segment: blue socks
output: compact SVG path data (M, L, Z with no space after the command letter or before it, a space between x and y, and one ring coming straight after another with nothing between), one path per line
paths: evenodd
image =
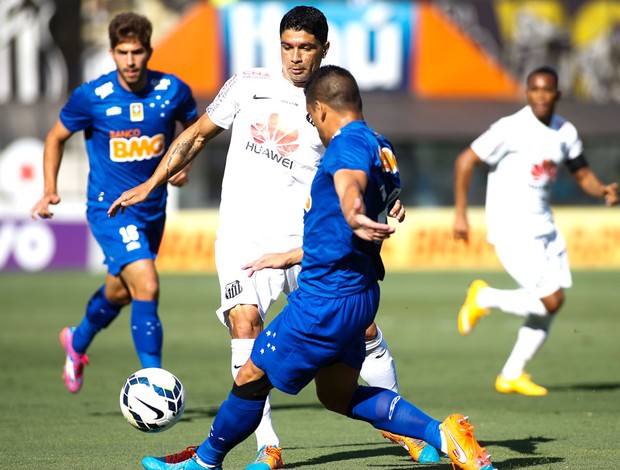
M158 301L148 301L132 300L132 308L131 323L132 335L136 351L143 368L152 367L161 367L161 362L163 338L163 332L158 315ZM86 313L81 322L75 330L73 337L73 349L79 354L84 354L96 335L102 329L107 327L119 314L122 307L111 302L105 296L105 286L103 286L93 294L86 308Z
M158 305L158 301L142 301L133 299L132 302L131 327L134 344L139 359L143 368L154 367L161 367L162 348L163 340L163 330L157 313Z
M75 330L73 337L73 348L77 353L81 354L85 353L95 336L101 329L105 328L117 317L121 310L121 306L114 304L107 299L104 293L105 286L103 286L93 294L86 308L86 312L81 322Z
M211 428L209 436L197 450L198 457L208 465L218 465L222 463L226 455L230 450L250 436L258 426L262 418L266 399L258 400L248 400L237 397L230 392L227 400L222 403Z
M349 417L367 422L379 430L385 430L390 432L415 438L422 439L437 449L441 449L441 438L439 428L440 422L432 418L393 391L376 387L358 386L350 405Z
M440 422L432 418L391 390L375 387L359 386L353 397L348 417L368 422L378 429L416 438L422 439L437 449L441 449L441 437L439 429ZM252 434L261 421L265 400L249 400L236 397L231 391L227 400L222 403L211 428L209 436L197 449L197 456L207 465L220 465L229 451Z

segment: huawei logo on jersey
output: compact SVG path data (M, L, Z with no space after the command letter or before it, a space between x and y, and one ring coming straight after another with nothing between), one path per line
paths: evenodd
M544 160L541 164L537 164L532 167L531 173L535 180L539 180L543 179L550 180L554 180L556 176L557 172L557 167L555 162L548 160Z
M280 116L274 113L270 115L266 123L257 122L251 126L251 132L254 142L263 146L269 147L283 157L288 157L297 150L299 146L298 141L299 134L297 129L289 130L284 124L280 122Z

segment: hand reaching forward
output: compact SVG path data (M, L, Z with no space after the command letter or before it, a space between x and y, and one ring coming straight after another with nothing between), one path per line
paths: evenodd
M114 217L120 209L123 214L125 209L125 208L142 202L147 199L151 192L146 183L144 183L122 193L120 197L115 200L108 209L108 217Z
M248 277L251 277L256 272L265 269L286 269L295 264L290 262L290 253L270 253L261 256L260 258L242 266L242 269L248 271Z
M354 233L359 237L365 240L376 242L382 241L388 238L395 232L395 228L387 224L379 223L371 219L364 214L362 210L363 206L361 198L357 198L352 209L347 217L347 222L351 227Z

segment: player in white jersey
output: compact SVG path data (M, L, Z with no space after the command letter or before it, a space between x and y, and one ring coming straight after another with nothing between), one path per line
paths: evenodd
M220 319L228 328L231 336L233 378L250 355L254 341L263 328L267 311L283 291L286 295L297 288L298 257L283 269L263 269L258 272L243 270L247 264L267 253L298 252L302 244L304 208L309 196L311 183L324 150L317 131L307 113L303 87L310 74L319 67L329 48L327 21L323 13L314 7L298 6L286 13L280 23L282 70L255 68L236 74L227 81L199 121L179 136L151 178L144 184L126 192L111 206L110 213L142 201L156 187L194 158L207 142L225 129L232 130L223 181L217 235L215 246L216 265L221 289L221 305L217 312ZM379 329L373 323L367 333L367 359L360 374L368 384L396 390L397 382L393 359ZM256 432L258 455L256 461L246 468L253 470L280 468L282 464L279 441L271 422L269 400L263 418ZM425 442L388 434L388 438L405 447L416 461L427 446ZM424 456L432 452L434 458L439 459L437 452L429 445ZM404 212L394 212L402 220Z
M455 218L453 230L455 239L468 241L467 196L473 170L477 164L485 163L489 168L485 210L489 242L494 245L497 256L506 270L520 286L517 290L492 289L485 281L477 280L472 283L458 317L458 330L463 335L467 335L481 318L495 308L525 318L512 351L495 383L497 392L538 396L547 395L547 389L533 382L524 368L545 342L553 319L564 302L563 289L571 287L572 282L565 242L555 225L549 203L551 189L561 164L565 164L583 192L593 197L604 199L608 206L618 203L617 183L603 184L592 171L584 156L582 143L574 126L554 112L560 94L557 74L554 69L544 66L531 71L526 80L526 106L516 113L498 120L458 156L455 165Z

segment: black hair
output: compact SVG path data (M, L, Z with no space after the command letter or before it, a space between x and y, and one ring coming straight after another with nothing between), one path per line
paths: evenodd
M341 67L334 65L327 65L319 68L311 74L305 85L304 89L307 103L312 103L319 101L327 104L332 108L338 111L345 110L362 111L362 101L358 85L352 74L347 70Z
M550 66L544 65L536 68L528 73L526 80L526 85L529 84L530 80L534 75L541 74L546 74L552 76L554 79L557 87L559 83L558 75L555 69Z
M280 24L280 36L286 30L290 29L296 31L304 31L311 34L322 44L327 43L328 31L328 25L327 20L323 13L315 7L309 6L296 6L287 12L282 18Z

